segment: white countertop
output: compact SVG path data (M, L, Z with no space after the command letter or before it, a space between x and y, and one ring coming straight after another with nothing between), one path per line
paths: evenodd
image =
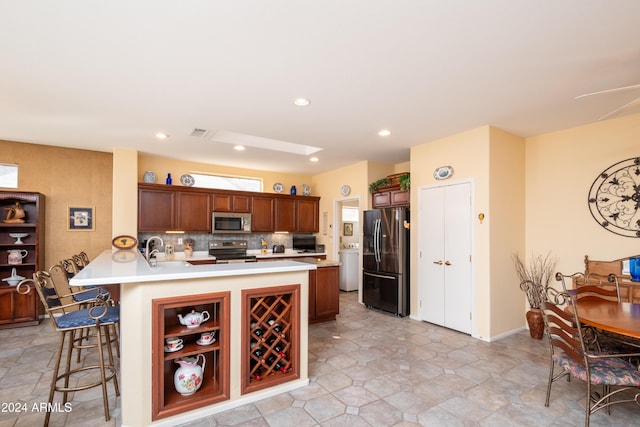
M190 265L184 261L202 259L202 253L196 253L186 260L183 253L176 253L174 261L158 262L158 267L150 267L145 258L135 249L124 251L106 250L69 281L72 286L97 285L120 283L134 283L154 281L190 279L196 278L253 275L317 269L315 264L292 261L276 261L264 263L241 263Z

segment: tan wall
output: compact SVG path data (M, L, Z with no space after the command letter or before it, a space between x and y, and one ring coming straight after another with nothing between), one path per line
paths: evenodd
M525 184L525 139L492 127L490 131L490 178L489 211L484 212L486 216L481 225L477 217L481 210L476 211L476 236L482 235L481 240L489 239L490 252L487 261L489 266L489 276L480 281L489 283L489 301L483 300L480 304L490 304L490 319L481 319L482 324L489 320L490 337L495 337L523 326L525 322L523 311L525 307L525 297L518 285L519 281L515 273L511 259L513 253L524 254L525 242L525 196L524 192ZM476 260L486 257L476 253ZM487 229L491 231L489 236L485 236Z
M199 172L204 173L214 173L259 178L263 180L263 192L273 193L273 185L276 183L282 183L287 193L292 185L296 185L299 195L302 191L303 184L311 185L311 195L316 196L320 196L311 184L311 175L281 173L238 168L184 161L141 153L139 153L138 160L138 168L139 182L143 182L143 176L145 172L149 170L154 172L156 176L156 183L160 184L164 184L168 173L172 173L173 185L180 185L180 175Z
M110 246L112 231L112 154L93 151L62 148L42 145L0 141L0 163L17 163L19 167L19 191L28 191L39 192L45 195L45 254L43 267L47 268L63 259L84 250L92 259ZM68 206L84 207L91 206L95 207L94 216L95 231L67 231Z
M418 317L419 298L418 281L418 241L419 213L415 207L419 206L418 197L420 187L436 184L433 173L436 168L442 166L453 166L454 173L448 183L459 180L474 179L475 212L489 212L489 127L482 127L411 148L411 204L414 208L412 212L411 243L411 316ZM472 304L475 315L475 335L485 338L490 336L490 277L489 254L490 247L489 230L490 225L487 221L482 228L475 225L474 235L475 245L473 249L475 260L475 299Z
M612 260L640 253L640 241L636 238L620 236L606 230L593 219L588 208L588 194L592 184L599 174L613 164L640 155L640 113L584 126L528 138L526 144L526 254L554 252L559 258L558 271L572 273L584 269L583 259L586 254L592 259Z

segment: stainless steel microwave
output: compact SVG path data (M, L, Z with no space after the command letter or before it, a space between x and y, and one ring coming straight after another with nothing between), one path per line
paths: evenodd
M212 233L216 234L229 233L251 233L251 213L239 213L217 212L212 212Z

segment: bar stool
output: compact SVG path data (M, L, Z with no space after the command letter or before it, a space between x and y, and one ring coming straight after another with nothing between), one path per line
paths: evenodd
M55 392L63 392L63 404L68 402L68 392L76 392L101 385L103 396L103 403L106 421L110 421L110 415L107 388L107 382L112 380L116 396L120 396L115 363L110 343L110 326L114 325L119 322L119 307L110 305L100 298L89 301L63 304L62 299L69 296L60 294L48 272L44 271L38 271L33 274L33 279L26 279L20 282L17 287L17 292L23 294L30 292L29 283L33 284L55 330L61 334L55 358L55 363L47 407L51 409ZM90 345L98 348L99 363L94 365L71 368L71 359L73 349L83 345L75 339L77 334L85 330L95 330L96 343ZM73 375L85 373L92 370L99 371L100 379L92 383L74 386L70 385L70 380ZM62 355L66 337L68 340L65 365L61 367ZM51 414L48 409L44 425L48 426ZM106 364L103 351L106 343L108 360ZM85 308L80 308L82 304Z

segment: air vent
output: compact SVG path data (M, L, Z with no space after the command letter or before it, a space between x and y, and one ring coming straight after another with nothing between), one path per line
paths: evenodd
M205 129L199 128L193 128L189 136L202 138L205 137L208 133L209 131Z

